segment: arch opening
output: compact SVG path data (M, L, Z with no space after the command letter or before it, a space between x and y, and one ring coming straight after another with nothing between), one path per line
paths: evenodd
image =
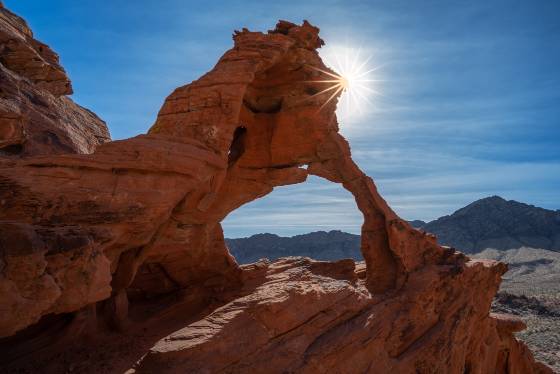
M243 154L245 150L245 141L247 130L245 126L240 126L235 129L229 151L228 152L228 167L231 167Z
M270 194L244 205L233 212L222 222L226 243L230 252L240 264L255 262L262 258L273 260L281 257L296 256L304 256L319 260L336 260L350 258L357 261L363 261L360 245L360 232L363 221L362 213L358 210L353 196L339 184L333 183L316 176L310 176L306 182L294 185L278 187Z

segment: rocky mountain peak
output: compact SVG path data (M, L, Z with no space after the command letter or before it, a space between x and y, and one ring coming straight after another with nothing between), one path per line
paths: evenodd
M489 211L493 210L498 209L507 205L508 201L503 198L499 196L494 195L489 197L483 198L475 201L460 209L453 213L455 215L468 215L479 212L484 211Z
M422 229L437 235L441 243L459 248L467 252L477 252L487 248L504 249L527 247L560 250L560 222L557 212L512 200L506 200L498 196L492 196L474 202L448 216L442 217L423 226Z

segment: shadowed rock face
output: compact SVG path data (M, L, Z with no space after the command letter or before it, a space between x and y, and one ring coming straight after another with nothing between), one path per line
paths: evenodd
M131 331L168 331L151 344L113 364L115 373L134 365L138 372L222 372L423 372L513 373L547 372L513 336L508 319L487 315L505 265L490 261L471 261L460 253L438 246L434 237L419 232L395 215L378 193L373 182L352 161L349 145L338 132L335 100L324 105L328 95L315 95L317 88L311 81L323 79L318 69L327 70L316 51L323 43L316 28L305 22L300 26L282 21L269 33L244 31L234 33L234 47L223 55L213 70L191 84L178 88L167 98L149 134L100 145L93 154L70 154L0 160L0 221L2 260L0 279L0 335L21 343L12 357L25 357L25 343L37 349L42 331L33 335L28 327L48 315L75 315L74 320L90 324L97 311L110 326ZM275 186L304 182L309 173L342 185L353 194L364 217L361 248L366 263L355 268L353 260L327 263L295 258L240 267L227 251L220 223L226 215L243 204L270 193ZM149 312L150 320L138 317L136 300L172 292L186 296L189 302L180 319L166 320L166 313ZM174 324L171 332L156 326ZM50 341L63 338L48 331Z
M59 56L46 45L34 39L31 31L24 20L0 6L0 155L14 157L68 153L92 153L97 145L110 140L109 132L104 122L91 112L81 107L65 96L72 93L71 83L63 68L59 64Z

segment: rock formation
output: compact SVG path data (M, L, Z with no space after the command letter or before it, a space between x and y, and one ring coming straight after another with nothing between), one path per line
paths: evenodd
M234 45L211 71L193 83L176 89L166 100L152 129L145 135L99 145L93 154L59 154L60 146L51 152L27 150L22 158L0 158L0 243L2 265L0 269L0 332L3 356L10 365L36 365L43 372L73 360L71 371L88 360L57 342L74 338L74 345L88 343L76 338L81 331L98 340L108 328L122 330L121 339L133 338L111 363L106 362L116 350L114 342L90 344L91 354L104 346L103 364L89 362L80 372L217 372L289 372L546 373L549 369L533 360L530 351L511 334L521 327L509 317L489 315L490 304L506 266L494 261L472 261L457 251L437 245L435 237L416 230L396 215L379 195L374 184L352 161L349 145L338 132L334 101L326 104L317 82L327 69L316 51L323 44L316 27L282 21L269 33L244 31L234 33ZM357 266L350 260L331 263L295 258L240 267L226 249L220 222L235 208L271 192L275 186L304 182L308 174L320 176L349 189L364 217L361 247L365 263ZM2 49L2 68L29 86L57 102L56 95L68 93L55 58L32 39L26 27L15 27L24 37L21 56L8 59L14 48ZM36 59L31 50L38 51L47 72L21 66ZM24 23L3 8L3 28ZM37 365L46 344L51 355L66 355L65 361L48 359ZM93 133L92 121L75 117L84 135ZM66 121L63 129L74 136Z
M92 153L97 145L110 140L109 132L104 122L91 112L81 107L65 96L72 93L71 83L64 70L59 64L58 57L48 46L34 39L32 33L25 21L0 5L0 154L13 156L48 155L66 153Z

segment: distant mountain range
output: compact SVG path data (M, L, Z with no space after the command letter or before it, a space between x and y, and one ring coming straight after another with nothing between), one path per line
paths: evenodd
M511 200L508 201L498 196L492 196L474 202L450 215L439 218L420 227L424 231L436 234L440 243L453 246L467 253L476 253L488 248L503 250L523 247L540 248L556 251L560 251L560 211L549 210Z
M452 246L466 253L477 253L489 248L505 250L523 247L540 248L560 252L560 212L541 208L496 196L492 196L474 202L448 216L444 216L428 223L419 220L411 221L411 225L421 230L435 234L441 244ZM306 256L323 260L330 260L344 258L362 259L360 251L360 236L339 231L320 231L291 237L283 237L273 234L259 234L246 238L226 239L229 249L240 263L250 263L262 258L274 259L289 256Z
M262 258L275 259L280 257L295 256L305 256L320 260L334 260L344 258L352 258L356 260L363 260L360 250L360 236L340 231L319 231L306 234L289 237L283 237L273 234L266 233L254 235L248 238L230 239L226 239L226 244L239 263L249 263L254 262Z

